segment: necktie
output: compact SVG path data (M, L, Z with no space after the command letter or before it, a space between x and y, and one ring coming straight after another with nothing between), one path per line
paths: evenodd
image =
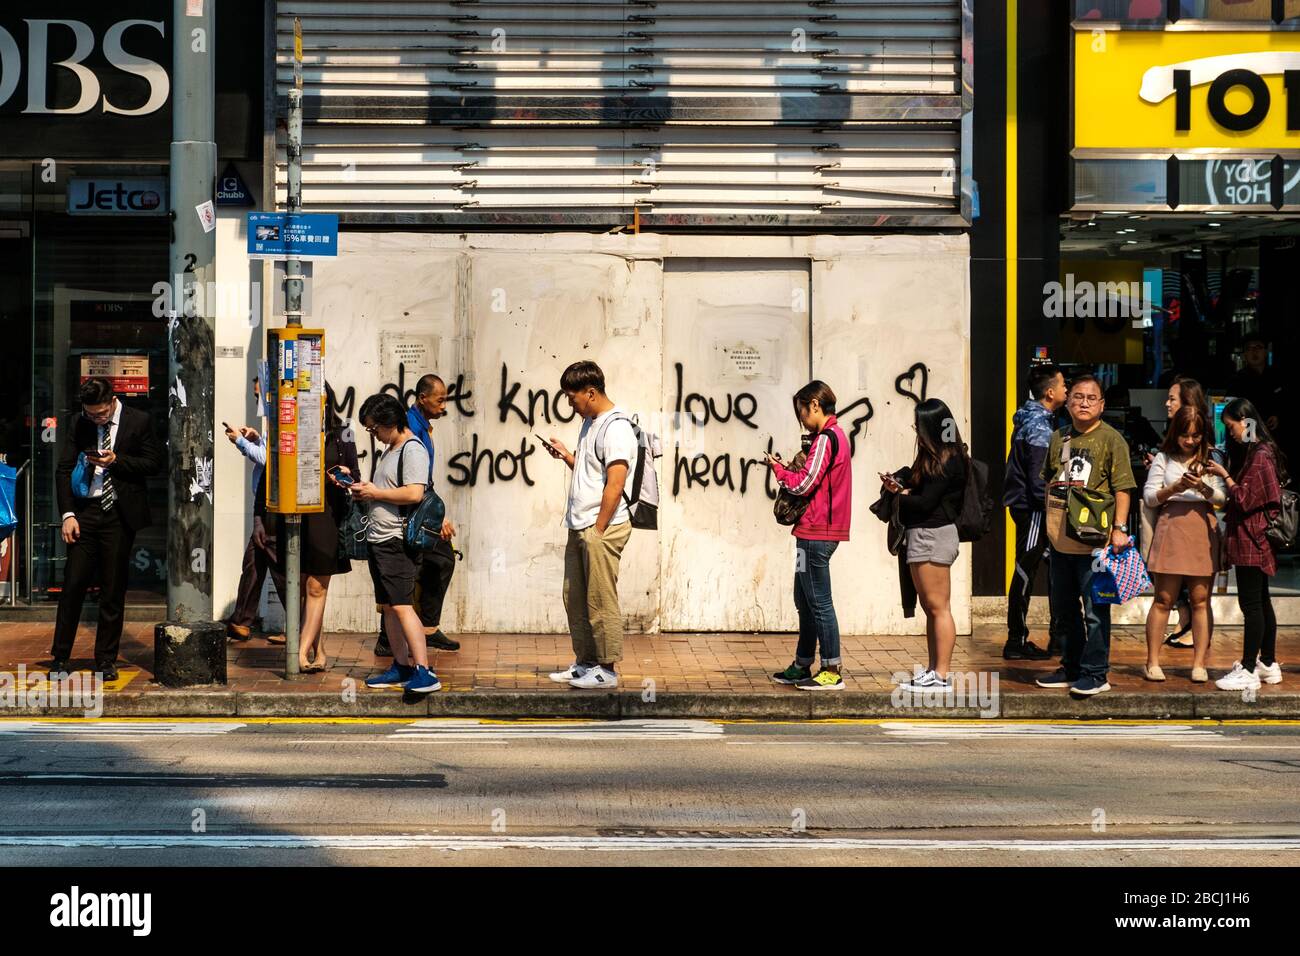
M100 500L102 510L106 512L111 511L115 504L115 495L111 475L105 467L102 482L102 495ZM111 446L110 438L111 430L111 423L102 426L100 441L100 450L109 450Z

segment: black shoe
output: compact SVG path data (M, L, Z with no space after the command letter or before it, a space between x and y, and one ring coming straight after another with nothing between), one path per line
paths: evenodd
M392 657L393 655L390 644L383 633L378 638L374 650L375 657Z
M105 683L118 679L119 674L115 666L115 662L108 661L97 662L94 668L94 673L100 675Z
M56 675L71 673L70 660L65 658L53 658L49 667L49 679L55 679Z
M426 646L440 650L451 651L456 651L460 649L460 643L446 637L440 629L436 629L433 633L426 635Z
M1007 660L1048 660L1053 656L1046 650L1040 648L1028 640L1020 641L1009 639L1004 646L1002 653L1003 658Z

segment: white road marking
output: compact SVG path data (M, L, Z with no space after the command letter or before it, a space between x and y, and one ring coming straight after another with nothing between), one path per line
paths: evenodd
M717 739L725 732L722 725L707 720L653 720L575 721L551 723L486 723L472 719L460 720L420 720L399 729L388 738L444 741L449 740L504 740L520 738L535 739L543 738L575 740L641 740L652 739L675 740L700 740Z
M413 850L472 851L519 849L596 852L611 851L829 851L912 850L953 852L1002 851L1025 853L1060 852L1147 852L1300 851L1300 838L1112 839L1051 840L929 839L893 839L745 836L730 837L692 836L446 836L425 834L389 835L255 835L184 834L170 835L33 834L0 837L0 848L201 849L276 850L328 849L357 850Z
M1047 737L1087 740L1146 740L1197 739L1234 740L1238 738L1226 738L1220 730L1197 727L1185 724L1151 725L1009 724L985 723L922 724L898 721L881 723L881 729L889 736L914 738L965 739L1029 739Z
M62 737L73 736L139 739L151 737L176 737L221 735L246 727L240 722L131 722L97 721L80 722L0 721L0 736L43 736Z

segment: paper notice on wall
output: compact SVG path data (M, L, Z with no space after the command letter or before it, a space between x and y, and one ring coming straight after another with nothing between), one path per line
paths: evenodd
M322 343L319 337L300 337L299 342L299 372L297 380L298 399L298 436L297 481L299 506L318 506L322 502L323 410L322 400L324 384Z
M381 356L380 369L383 383L404 383L405 389L412 389L420 376L437 371L439 352L439 337L434 335L408 332L383 332L381 336Z
M773 374L772 357L776 352L775 344L763 339L762 341L739 343L718 343L717 350L721 358L719 372L719 376L722 381L738 381L749 382L757 380L770 380Z
M204 0L186 0L186 17L203 17Z

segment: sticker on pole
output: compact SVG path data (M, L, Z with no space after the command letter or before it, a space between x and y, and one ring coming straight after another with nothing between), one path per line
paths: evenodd
M247 215L247 254L250 258L269 259L301 258L308 259L337 257L338 251L338 216L334 214L299 214L252 212Z
M295 432L282 432L279 437L279 453L283 455L292 455L296 454L297 446L297 436Z
M296 401L292 399L281 399L279 409L279 424L295 424L297 416L297 408Z
M216 227L215 207L212 200L208 200L195 207L203 229L205 233L211 233Z

